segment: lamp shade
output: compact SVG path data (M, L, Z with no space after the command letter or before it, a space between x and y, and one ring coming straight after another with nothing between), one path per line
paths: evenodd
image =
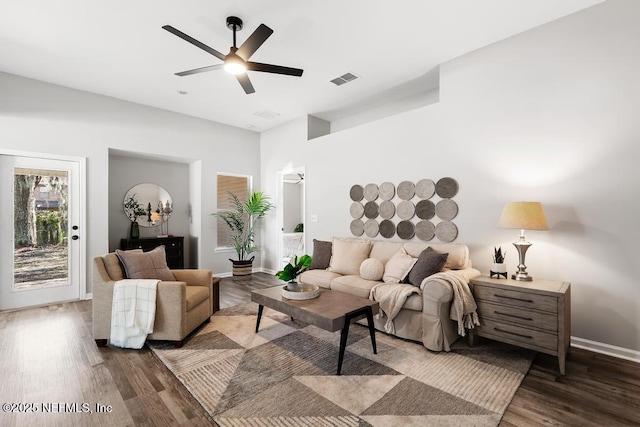
M510 202L505 205L499 223L499 228L507 228L529 230L548 230L547 220L541 202Z

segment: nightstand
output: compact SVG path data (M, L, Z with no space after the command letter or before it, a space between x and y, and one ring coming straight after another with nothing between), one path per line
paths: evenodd
M550 280L517 281L510 279L498 279L483 275L471 280L470 286L477 304L479 318L481 325L469 330L469 343L473 346L474 336L480 336L522 347L557 356L561 375L565 375L565 361L570 342L571 322L570 283Z

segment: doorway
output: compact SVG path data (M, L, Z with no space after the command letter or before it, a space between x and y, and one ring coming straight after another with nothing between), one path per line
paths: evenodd
M3 238L0 243L0 310L13 309L80 299L81 246L79 242L80 234L80 162L74 161L7 155L0 155L0 204L6 208L0 209L0 226Z
M305 253L305 234L304 230L305 206L305 172L303 167L299 167L288 171L279 172L280 196L280 205L279 228L281 235L279 249L280 268L293 260L297 256L299 257Z

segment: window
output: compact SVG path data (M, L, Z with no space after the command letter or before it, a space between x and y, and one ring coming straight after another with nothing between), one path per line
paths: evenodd
M225 174L219 173L217 176L217 211L232 209L233 205L232 199L229 193L233 193L243 202L248 196L251 189L251 177L238 175ZM219 218L217 218L217 248L233 248L234 246L229 234L229 227Z

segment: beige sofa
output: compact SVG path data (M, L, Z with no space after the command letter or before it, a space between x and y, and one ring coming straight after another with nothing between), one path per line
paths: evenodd
M184 269L186 270L170 270L177 281L162 281L158 283L156 302L156 312L153 333L149 334L147 340L165 340L174 341L175 347L181 347L183 339L197 327L210 318L213 313L212 274L211 270L206 270ZM124 277L117 257L113 252L103 256L95 257L93 261L93 299L92 304L93 320L93 333L97 346L105 346L110 338L113 294L114 283Z
M401 310L393 320L395 335L403 338L422 342L425 347L434 351L449 351L451 344L459 338L457 322L450 319L451 304L453 297L453 290L451 286L427 277L422 282L422 292L408 297ZM480 271L472 268L467 245L457 243L446 243L394 242L378 240L367 240L370 244L369 258L376 258L384 265L403 248L408 255L417 258L424 249L430 247L436 252L449 254L443 271L449 271L468 283L471 278L480 275ZM299 282L306 284L313 284L326 288L368 298L372 288L381 282L363 279L359 274L340 274L328 269L307 270L299 276ZM375 328L384 331L385 318L375 318ZM338 239L342 240L363 241L362 239ZM335 261L332 254L331 265Z

